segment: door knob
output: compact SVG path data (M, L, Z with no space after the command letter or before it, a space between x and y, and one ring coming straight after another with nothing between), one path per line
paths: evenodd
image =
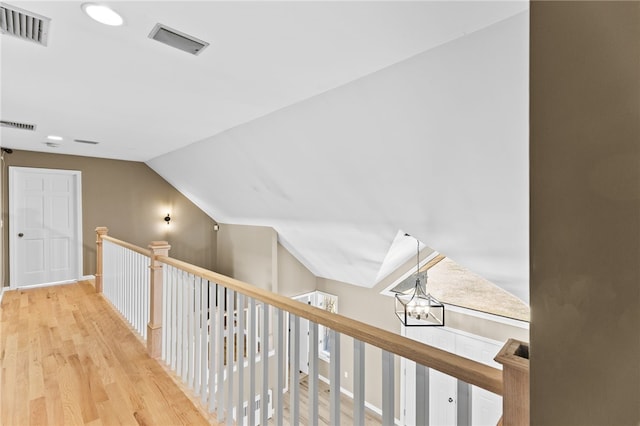
M18 236L19 238L20 236L20 238L24 236L24 234L23 233L19 233Z

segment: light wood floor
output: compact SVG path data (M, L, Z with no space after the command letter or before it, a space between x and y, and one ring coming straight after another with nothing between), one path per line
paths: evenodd
M78 284L5 292L0 312L0 426L50 425L201 425L214 423L214 417L204 418L184 392L184 387L177 385L158 362L148 357L144 346L119 315L94 289L90 283L84 282ZM329 386L320 381L318 425L329 425ZM300 425L308 424L308 382L306 377L301 380ZM352 411L353 400L341 394L341 421L345 426L353 423ZM380 416L366 409L366 425L380 425ZM289 394L284 394L285 424L289 423Z
M320 380L318 386L319 390L318 401L318 426L331 426L330 417L330 389L328 384ZM304 374L300 381L300 394L299 421L301 425L306 425L310 424L309 419L308 397L309 389L308 377ZM340 420L342 425L351 425L354 423L353 416L353 399L341 394ZM370 426L376 426L382 424L381 416L365 407L365 425ZM290 414L290 401L289 394L285 393L283 406L284 410L284 424L289 425L288 421ZM270 421L269 425L274 425L276 422Z
M8 426L89 424L94 425L194 425L209 424L158 363L147 356L145 348L103 298L96 294L91 284L86 283L6 292L2 301L0 331L0 424Z

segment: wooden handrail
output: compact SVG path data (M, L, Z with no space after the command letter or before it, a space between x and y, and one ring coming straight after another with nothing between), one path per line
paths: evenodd
M243 282L166 256L157 255L155 260L224 286L260 301L332 329L341 333L449 375L465 382L482 388L499 395L503 395L502 371L486 365L399 335L341 315L329 313L325 310L302 303Z
M123 247L148 257L151 257L151 250L142 248L133 244L117 239L107 235L102 236L103 240L109 241L115 244Z

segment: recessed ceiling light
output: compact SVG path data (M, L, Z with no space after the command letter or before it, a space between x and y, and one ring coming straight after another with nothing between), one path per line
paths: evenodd
M90 17L98 22L106 25L115 26L121 26L123 23L123 18L116 12L110 8L106 6L101 4L89 3L85 3L81 5L84 12Z
M54 135L51 135L47 136L47 139L57 141L62 141L63 139L62 137Z

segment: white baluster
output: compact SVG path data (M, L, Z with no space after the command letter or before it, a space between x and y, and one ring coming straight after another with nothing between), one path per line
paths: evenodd
M201 289L200 291L201 278L193 276L193 293L191 297L194 301L194 323L192 331L191 339L194 343L194 362L192 370L193 374L192 386L196 397L200 392L200 385L199 381L201 376L200 371L202 350L200 337L201 333L201 327L200 323L201 315Z
M187 306L188 312L188 330L186 336L188 340L188 379L187 383L189 387L194 388L194 360L195 356L194 349L195 326L194 311L194 278L192 274L188 274L187 279L187 286L186 284L188 302Z
M395 387L394 378L394 354L382 349L382 426L394 426L394 399L395 401L394 392Z
M299 426L299 397L300 349L299 344L300 338L299 334L300 330L300 318L296 315L290 314L289 320L290 322L290 351L291 355L290 364L290 386L289 390L290 394L290 417L289 424L293 426Z
M172 337L171 356L171 369L179 375L178 368L179 362L177 361L179 350L178 332L179 328L179 308L180 304L179 295L177 288L177 270L171 266L171 287L173 303L171 307L172 315L172 326L171 333Z
M235 292L233 290L227 289L227 324L226 322L227 331L226 335L227 339L226 343L227 347L226 369L227 375L227 386L226 395L227 405L226 424L230 426L233 424L233 380L234 350L234 334L235 336L234 327Z
M237 360L238 382L238 400L236 406L237 413L236 420L237 424L242 425L244 418L244 409L243 405L244 399L244 358L245 345L244 341L245 335L244 331L245 323L245 315L244 311L245 301L245 296L239 292L236 299L238 299L237 312L238 324L236 336L237 340ZM249 398L249 408L251 407L251 398Z
M145 341L147 338L147 324L150 320L150 275L148 275L150 262L148 256L138 255L140 260L140 274L142 282L143 297L142 302L144 309L143 321L142 328ZM163 270L164 277L163 278L163 285L166 289L165 278L166 280L166 265ZM163 328L165 323L163 322Z
M471 408L472 386L464 381L458 379L457 382L456 414L457 424L459 426L470 426L472 423L472 410Z
M257 332L256 303L254 298L249 298L249 305L248 344L247 354L249 359L249 388L248 411L248 425L254 426L256 421L255 414L256 376L256 348Z
M182 277L182 271L176 269L175 286L176 284L177 304L177 317L176 340L177 344L176 351L176 366L175 371L178 376L182 378L183 366L183 354L185 349L183 345L184 327L185 322L184 317L185 313L184 308L184 295Z
M340 345L340 334L334 330L330 330L330 372L330 421L333 426L340 426Z
M353 414L354 420L354 425L360 426L364 426L364 411L365 374L365 347L362 341L354 339L354 373L353 378L354 400L354 410Z
M309 384L308 404L309 406L309 418L310 426L318 426L318 419L319 415L318 408L318 377L319 373L318 368L318 341L319 329L317 323L309 321L309 378L308 376Z
M277 333L277 373L276 377L277 385L275 394L276 400L276 425L283 425L283 392L285 384L285 357L286 351L284 335L284 313L281 309L275 308L277 315L276 325Z
M416 394L415 398L416 414L416 424L422 424L427 425L429 420L429 381L428 379L429 369L421 364L415 363L416 383Z
M189 337L188 339L189 331L189 299L188 278L188 274L182 270L180 284L183 300L182 299L183 315L184 317L183 322L182 337L181 335L183 353L182 358L182 379L185 384L188 380L189 354Z
M209 399L209 404L208 406L209 412L213 412L215 408L216 371L216 321L217 315L216 301L217 293L217 286L214 282L209 282L209 358L208 362L209 376L209 384L208 382L209 389L208 393Z
M217 420L220 422L224 420L224 403L225 399L224 394L224 383L225 351L225 346L224 342L225 336L225 321L226 317L225 300L225 294L226 290L223 286L219 285L218 290L217 306L218 312L218 341L217 350L218 356L217 381Z
M261 411L261 420L260 425L268 425L268 406L269 374L269 330L270 306L263 303L262 306L263 313L262 326L260 336L260 352L262 364L262 371L263 375L262 382L262 389L260 403Z
M162 294L163 305L162 310L163 314L162 321L163 332L162 343L162 359L166 365L169 357L168 350L169 346L170 334L169 309L172 302L169 295L169 274L167 265L163 265L163 281Z
M201 333L200 337L201 345L201 357L200 370L201 374L200 378L201 396L201 400L203 404L206 404L207 392L207 381L208 373L207 375L208 355L208 318L209 314L208 305L208 293L209 283L207 280L200 278L201 304L201 310L200 327Z

